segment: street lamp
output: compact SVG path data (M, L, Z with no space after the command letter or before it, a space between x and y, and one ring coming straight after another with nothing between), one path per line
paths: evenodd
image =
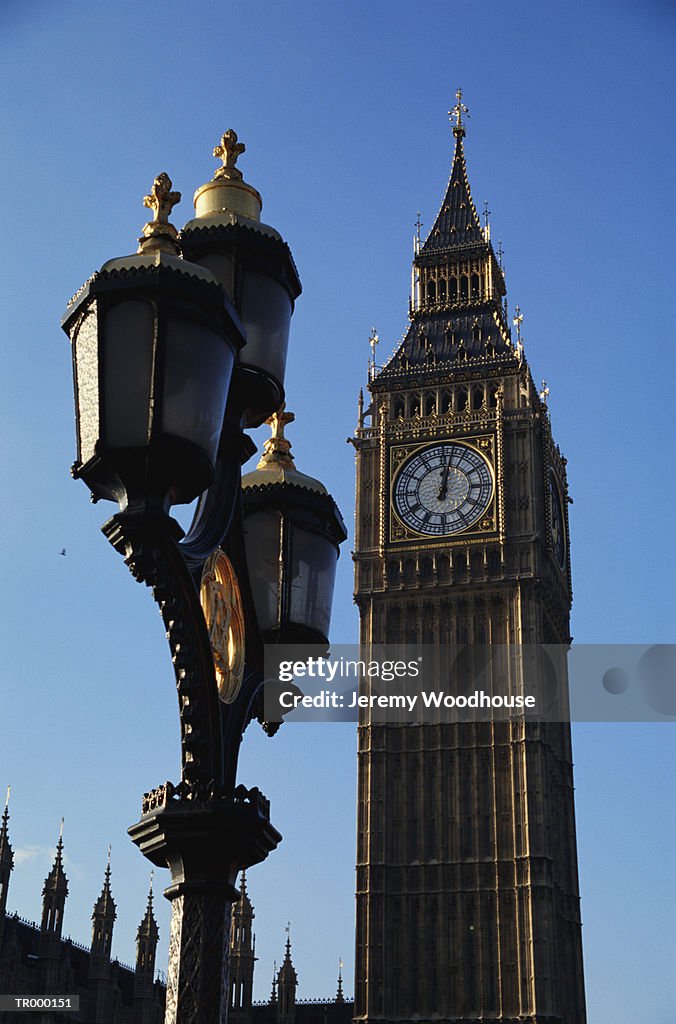
M327 640L336 558L345 533L337 508L322 486L242 487L241 467L256 449L244 430L272 417L273 434L283 432L284 372L290 320L301 286L288 246L276 231L260 222L261 199L234 164L245 148L229 130L214 151L224 164L195 195L196 216L179 235L168 219L180 197L166 174L159 175L144 202L153 212L134 255L107 261L70 302L62 323L72 342L78 456L72 474L84 480L95 499L116 500L120 509L102 528L137 580L151 587L165 623L176 678L181 732L181 783L167 783L144 795L141 820L129 829L133 841L154 864L170 868L172 913L165 1024L222 1024L227 1017L229 920L238 871L263 860L282 838L269 821L269 804L261 792L235 783L241 734L254 717L265 727L262 695L264 641ZM200 496L187 537L169 513L173 504L187 503ZM257 531L275 516L281 542L271 562ZM269 616L260 598L265 588L276 595L276 614ZM241 512L243 495L248 518L245 525Z

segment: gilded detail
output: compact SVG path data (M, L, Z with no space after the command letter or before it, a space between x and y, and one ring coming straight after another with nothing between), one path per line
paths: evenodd
M213 156L222 160L222 166L215 171L214 180L221 178L231 179L233 178L242 179L242 173L235 165L239 156L245 152L246 148L244 144L239 142L237 134L233 129L228 129L221 138L221 143L214 148Z
M216 550L205 563L201 582L200 599L211 641L216 677L220 699L225 703L233 703L241 687L244 669L245 643L245 632L243 607L236 575L229 559L222 551Z
M172 181L166 172L161 172L155 179L149 194L144 197L143 202L144 206L153 211L153 219L144 226L139 242L138 253L167 252L174 255L178 252L177 239L178 232L168 219L174 206L181 200L181 192L172 190Z

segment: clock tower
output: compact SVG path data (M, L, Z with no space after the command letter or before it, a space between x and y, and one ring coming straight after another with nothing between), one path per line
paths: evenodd
M371 359L368 409L361 396L356 436L357 486L355 569L362 644L405 643L433 645L441 661L458 649L470 651L469 665L487 648L546 651L545 645L568 645L571 592L568 542L566 464L551 434L546 388L536 389L521 344L519 315L514 339L508 323L503 270L471 197L463 146L466 108L459 90L451 116L455 146L450 179L438 216L426 240L416 238L408 330L395 353L382 368ZM355 1019L364 1023L432 1021L460 1024L585 1024L585 1011L569 724L519 719L466 722L381 723L364 710L359 725L357 924ZM541 652L537 672L546 672L546 654Z

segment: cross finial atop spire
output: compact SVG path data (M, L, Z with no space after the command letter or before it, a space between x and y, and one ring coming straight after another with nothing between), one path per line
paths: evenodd
M462 102L462 91L459 87L456 92L456 104L449 112L449 117L453 125L453 133L457 140L465 136L465 127L462 120L463 114L469 117L469 113L468 109ZM455 123L452 122L455 117Z
M9 804L11 789L11 785L7 786L5 805L2 817L3 824L7 822L9 815L8 808Z

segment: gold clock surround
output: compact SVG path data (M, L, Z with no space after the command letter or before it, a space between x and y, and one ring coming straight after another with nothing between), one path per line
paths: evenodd
M219 697L225 703L232 703L236 698L242 684L245 655L245 631L243 606L238 581L232 564L226 554L219 549L212 554L204 565L200 589L200 600L210 638Z

